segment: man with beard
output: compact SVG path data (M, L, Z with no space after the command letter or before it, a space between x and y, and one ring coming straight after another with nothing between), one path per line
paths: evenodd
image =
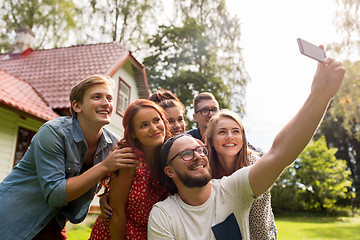
M345 73L345 68L331 58L327 58L323 63L318 63L318 68L313 81L310 95L298 113L280 132L276 137L270 150L258 161L253 165L239 169L230 176L211 180L207 148L199 141L186 134L178 135L168 140L161 149L161 165L166 175L165 183L172 195L164 201L155 204L150 214L148 224L148 239L218 239L250 239L249 228L249 209L254 199L271 187L283 170L293 162L309 142L318 126L331 99L339 89Z
M208 92L204 92L199 94L194 98L193 104L194 108L194 112L193 116L194 120L198 124L198 128L190 130L187 133L196 138L200 140L204 140L204 134L211 118L211 117L219 111L219 105L216 99L212 93Z

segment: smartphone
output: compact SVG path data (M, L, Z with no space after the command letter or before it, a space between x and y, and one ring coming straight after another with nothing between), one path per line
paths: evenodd
M300 52L304 55L314 59L320 62L323 62L326 57L326 55L324 49L321 48L300 38L297 39L297 40Z

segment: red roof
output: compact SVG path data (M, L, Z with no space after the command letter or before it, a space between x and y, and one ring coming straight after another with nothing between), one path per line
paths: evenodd
M0 103L10 106L16 109L20 110L29 114L45 120L49 120L54 118L59 117L42 99L36 92L28 83L21 80L9 74L4 71L0 70Z
M4 55L0 56L0 69L4 70L16 77L29 83L52 109L66 109L70 107L69 96L71 88L78 82L88 76L94 74L109 75L111 76L129 59L133 64L140 97L144 98L148 97L149 92L145 72L145 68L132 56L131 52L123 47L119 43L113 42L111 43L105 43L89 45L83 45L64 48L60 48L45 50L34 50L29 49L22 54L14 55Z

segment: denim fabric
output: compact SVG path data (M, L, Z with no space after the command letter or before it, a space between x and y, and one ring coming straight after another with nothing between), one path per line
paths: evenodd
M79 175L83 163L87 152L87 145L78 121L69 117L60 117L44 124L33 138L29 148L21 161L3 181L0 185L0 239L30 239L36 235L55 216L58 223L62 228L65 224L67 219L74 223L78 223L84 220L87 214L90 203L97 189L96 185L89 191L77 199L66 204L66 183L68 178ZM115 146L119 137L104 128L94 158L94 165L105 159Z

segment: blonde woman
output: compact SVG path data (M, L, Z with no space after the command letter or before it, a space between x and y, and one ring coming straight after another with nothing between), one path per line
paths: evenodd
M224 176L229 176L237 170L249 165L253 165L259 158L259 153L249 148L247 142L245 132L239 116L235 112L225 109L213 116L205 133L205 141L209 151L209 159L213 178L218 179L222 178ZM249 217L250 235L250 239L277 239L277 231L271 206L271 200L270 189L254 201L250 209Z

